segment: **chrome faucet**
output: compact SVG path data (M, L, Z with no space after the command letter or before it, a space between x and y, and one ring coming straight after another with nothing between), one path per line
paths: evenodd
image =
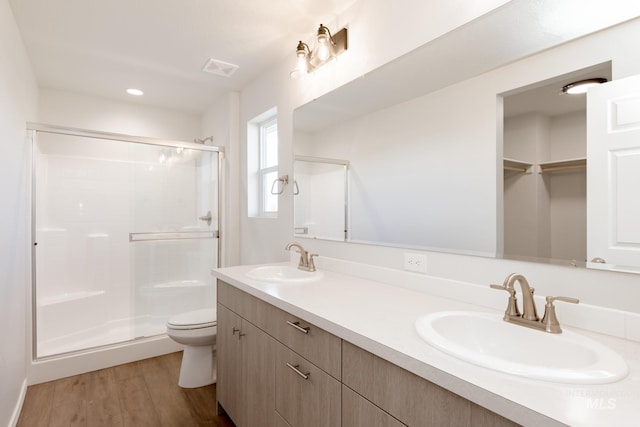
M574 298L564 297L546 297L545 312L542 319L538 318L534 297L534 288L531 287L525 277L520 274L512 273L505 278L503 285L490 284L490 288L504 290L509 293L508 305L503 318L505 321L536 329L540 329L550 333L561 333L562 331L558 321L553 303L554 300L578 304L579 300ZM523 312L521 315L518 308L516 293L514 286L515 282L519 283L521 288L523 301Z
M315 254L310 255L301 245L295 242L290 242L285 248L288 252L293 247L298 248L298 252L300 255L300 259L298 265L298 269L311 272L317 271L316 270L313 257L319 256Z

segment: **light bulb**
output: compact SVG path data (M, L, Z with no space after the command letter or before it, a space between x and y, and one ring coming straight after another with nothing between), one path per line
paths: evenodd
M296 56L297 56L295 69L290 72L290 77L295 78L302 77L310 71L309 58L309 50L307 45L300 40L296 49Z
M312 66L317 67L335 58L335 54L333 46L333 42L328 28L321 24L317 32L314 48L311 54L311 58L310 62Z
M316 50L316 54L318 59L323 62L330 58L330 49L328 37L319 35L317 41Z

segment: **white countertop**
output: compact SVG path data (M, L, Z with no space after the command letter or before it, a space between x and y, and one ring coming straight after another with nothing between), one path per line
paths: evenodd
M320 268L324 276L317 281L294 284L261 282L247 278L246 272L257 266L238 266L213 270L214 276L277 307L314 324L411 372L520 424L534 426L554 425L631 427L640 425L640 343L564 326L562 328L586 335L606 345L621 355L627 362L630 371L627 377L616 383L600 385L571 385L531 380L502 373L461 361L440 351L424 342L415 331L414 323L421 315L444 310L470 310L492 312L501 317L502 312L400 286L395 286ZM419 280L427 282L438 282L443 280L420 275ZM408 272L415 282L416 275ZM427 287L439 284L429 283Z

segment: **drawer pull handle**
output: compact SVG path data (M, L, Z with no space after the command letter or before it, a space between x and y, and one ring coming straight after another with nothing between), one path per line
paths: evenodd
M306 380L308 380L310 374L309 372L305 373L299 370L299 365L293 365L287 362L286 365L291 369L297 374L301 377Z
M303 333L308 334L310 329L310 327L303 327L299 326L299 322L296 322L286 321L287 324L293 327L299 331Z

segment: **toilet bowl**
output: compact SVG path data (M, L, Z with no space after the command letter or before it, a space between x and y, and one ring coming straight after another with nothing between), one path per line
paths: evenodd
M217 328L216 315L216 309L202 309L179 314L169 318L166 327L168 336L176 342L184 345L182 361L178 386L185 388L193 388L205 386L216 382L216 375L214 355Z

